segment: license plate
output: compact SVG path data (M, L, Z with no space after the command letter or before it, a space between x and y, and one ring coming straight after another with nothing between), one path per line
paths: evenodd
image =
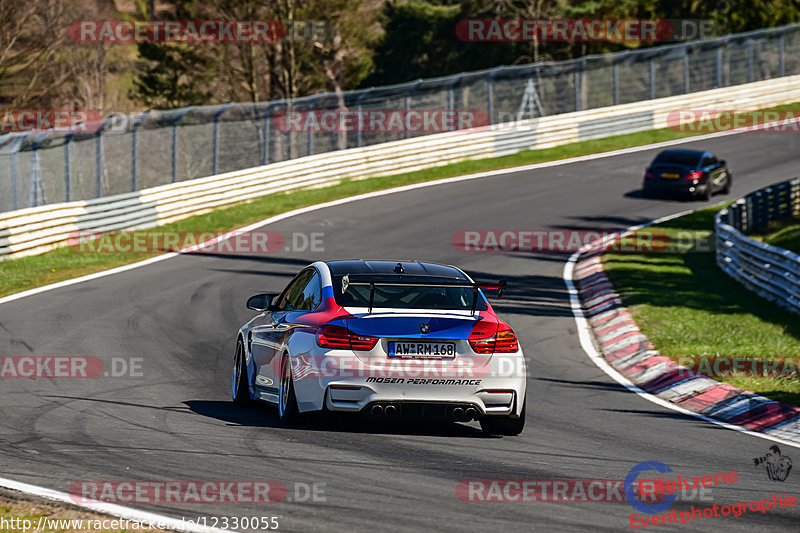
M678 173L662 173L662 178L669 179L678 179L680 176L680 174Z
M437 342L389 341L389 356L396 357L435 358L455 357L455 343L451 342Z

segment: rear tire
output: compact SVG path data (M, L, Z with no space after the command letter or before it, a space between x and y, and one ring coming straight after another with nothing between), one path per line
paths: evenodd
M235 407L246 407L251 405L252 401L250 397L247 368L243 350L243 344L240 339L237 343L236 352L234 358L234 364L232 380L232 400Z
M725 185L722 190L722 193L726 195L730 193L732 185L732 179L730 174L729 172L726 176L726 178Z
M279 403L278 408L280 420L284 425L289 426L296 424L299 418L299 413L291 373L291 367L289 357L284 355L281 365L281 377L279 395Z
M523 430L525 425L526 411L526 405L527 401L525 399L521 413L519 417L505 416L485 416L480 419L480 424L482 429L485 433L494 435L515 436L520 434Z

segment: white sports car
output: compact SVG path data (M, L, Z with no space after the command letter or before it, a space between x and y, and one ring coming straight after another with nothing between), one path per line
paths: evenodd
M524 428L526 408L526 370L524 357L514 331L496 315L481 289L497 289L500 297L505 290L505 281L495 285L479 285L457 267L416 261L380 261L344 260L313 263L302 270L278 296L261 294L250 297L247 307L260 313L240 329L233 366L232 394L234 405L243 406L256 399L276 405L282 422L290 425L300 414L315 411L359 412L374 418L410 417L441 418L456 421L478 420L486 433L517 436Z

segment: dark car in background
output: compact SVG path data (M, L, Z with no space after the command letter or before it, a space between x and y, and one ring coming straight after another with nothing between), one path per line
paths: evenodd
M643 184L643 192L645 196L653 196L657 194L666 193L678 194L708 200L717 192L729 193L732 183L732 175L726 164L725 160L718 159L714 154L704 151L678 149L661 151L646 169Z

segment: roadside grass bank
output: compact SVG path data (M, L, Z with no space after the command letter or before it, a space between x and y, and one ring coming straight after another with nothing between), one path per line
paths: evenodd
M112 525L125 523L120 519L73 508L57 503L37 499L29 501L20 500L0 492L0 531L26 533L85 533L89 531L100 533L138 533L159 531L163 533L165 530L142 529L114 529L102 528L103 524Z
M474 173L557 160L701 135L709 131L689 126L683 132L668 128L591 140L545 149L529 150L505 157L465 161L443 166L383 177L343 181L338 184L324 188L294 191L270 195L149 230L155 232L186 231L225 232L294 209L365 193L399 186ZM162 253L96 253L78 252L68 247L63 247L44 254L9 260L0 261L0 297L45 285L129 264ZM797 103L772 108L768 110L788 110L796 108Z
M796 218L788 218L790 219L781 220L774 223L767 233L755 235L750 236L765 243L792 251L796 253L800 253L800 220Z
M742 286L717 267L712 245L710 251L698 251L697 247L671 253L608 253L603 255L604 268L610 280L642 331L662 354L677 361L706 358L800 358L800 321L797 316L765 300ZM795 376L777 377L757 377L733 371L730 376L714 378L785 403L800 405L800 381ZM642 231L658 231L678 240L690 233L696 238L713 238L713 217L720 207L701 210L648 228Z

